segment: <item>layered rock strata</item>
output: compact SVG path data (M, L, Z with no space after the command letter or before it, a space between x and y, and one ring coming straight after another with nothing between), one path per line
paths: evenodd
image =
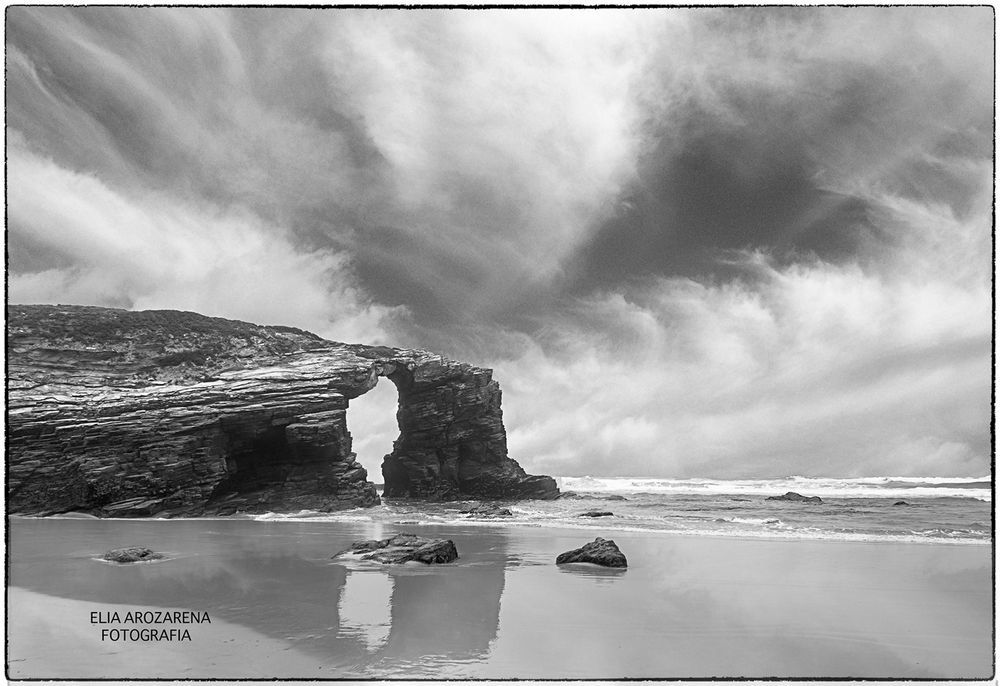
M349 400L372 389L382 375L399 389L399 437L383 465L386 497L445 498L555 497L558 493L552 478L529 476L507 455L499 388L490 370L456 362L425 351L335 343L298 329L262 326L176 311L132 312L105 308L66 306L8 306L7 508L10 513L90 512L103 516L192 515L311 509L326 511L376 504L379 500L364 468L355 459L346 422Z

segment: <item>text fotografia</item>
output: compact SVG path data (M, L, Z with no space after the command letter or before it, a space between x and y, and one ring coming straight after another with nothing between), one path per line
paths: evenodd
M101 628L101 641L127 642L191 641L190 630L182 625L212 623L207 611L177 611L133 610L122 613L115 611L98 611L90 613L90 623L96 625L106 625Z

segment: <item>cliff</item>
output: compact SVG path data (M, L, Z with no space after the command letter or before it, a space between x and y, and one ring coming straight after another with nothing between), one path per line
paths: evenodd
M378 498L364 468L355 459L345 420L350 400L372 389L380 376L389 378L399 390L399 437L383 464L385 496L434 499L554 497L559 493L550 477L528 475L507 454L500 390L490 370L456 362L425 351L336 343L297 329L252 324L175 311L138 312L81 306L8 306L7 512L47 514L84 510L104 516L193 515L310 509L325 511L377 504Z

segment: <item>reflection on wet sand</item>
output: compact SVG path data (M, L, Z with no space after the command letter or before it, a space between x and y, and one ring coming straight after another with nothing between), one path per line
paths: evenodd
M582 576L592 579L596 582L601 583L609 583L622 576L627 573L628 568L616 568L604 567L586 563L569 563L556 566L560 572L565 574Z
M506 532L497 529L459 542L461 557L457 563L432 567L415 565L385 566L367 562L344 564L329 557L359 538L391 535L394 531L381 527L349 533L342 524L279 523L272 526L253 522L107 522L80 520L19 520L12 529L12 585L39 593L111 605L123 609L139 606L207 610L213 618L246 626L326 661L331 666L382 673L399 671L439 673L449 664L484 659L497 633L506 564ZM121 540L136 540L169 553L168 560L153 564L118 566L97 562L92 558Z
M475 678L668 678L691 677L984 678L992 672L990 547L695 538L616 532L615 539L629 558L628 570L609 570L581 565L555 566L557 552L579 547L581 534L575 530L458 526L421 526L420 535L454 539L460 559L445 565L390 565L330 558L353 541L408 531L409 527L332 522L13 520L10 529L10 585L63 600L64 617L35 612L31 619L38 632L79 630L74 650L61 650L56 658L93 654L143 670L139 646L114 646L115 656L98 642L94 653L83 603L102 603L107 609L126 610L137 606L208 611L218 624L191 649L159 645L155 663L167 669L176 661L176 676L234 676L219 670L243 668L268 650L261 677L332 676ZM94 561L105 549L139 543L170 554L163 562L121 566ZM253 632L253 646L235 647L237 633ZM16 632L25 626L16 612L8 615L8 628ZM41 666L40 650L18 643ZM20 675L37 676L22 659ZM220 650L229 651L228 662L219 662Z
M340 596L339 609L339 633L343 636L355 636L366 645L367 651L371 653L384 645L389 636L389 629L391 622L391 599L393 591L393 578L388 574L375 571L349 571L347 575L346 582Z
M497 529L459 543L461 558L456 563L432 567L419 567L411 565L356 568L349 571L340 602L341 633L357 632L368 647L372 675L403 674L414 676L444 675L454 666L485 660L498 631L501 600L508 561L505 530Z

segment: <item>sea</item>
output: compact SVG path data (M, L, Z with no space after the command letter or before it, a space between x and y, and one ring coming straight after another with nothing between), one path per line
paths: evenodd
M564 496L552 501L531 500L500 504L510 510L511 516L491 517L462 513L478 504L474 501L432 503L384 499L380 506L328 513L305 510L294 513L266 513L247 516L259 520L380 522L413 526L446 524L545 527L611 531L651 531L681 535L794 539L940 543L978 545L991 543L993 528L993 498L991 477L875 477L842 479L795 476L773 479L737 480L565 476L555 478ZM792 502L767 499L790 492L821 498L821 502ZM584 516L588 512L611 513L597 517Z

